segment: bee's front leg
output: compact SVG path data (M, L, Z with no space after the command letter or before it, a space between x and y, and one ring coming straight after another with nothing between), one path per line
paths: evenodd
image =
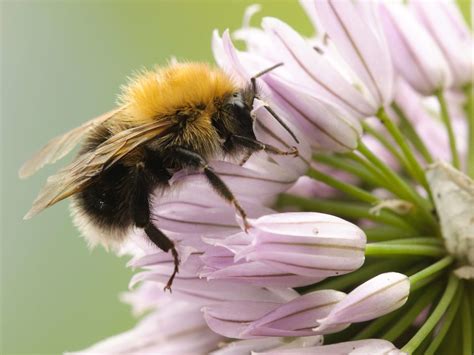
M208 164L206 160L199 154L185 148L179 147L175 149L175 153L181 157L188 165L197 167L202 168L207 179L209 183L216 192L227 201L233 205L237 212L241 217L243 221L244 229L246 232L251 227L247 220L247 216L244 210L239 203L232 192L225 183L212 168Z
M287 151L280 150L279 148L273 146L259 141L252 138L236 135L232 135L230 138L233 143L240 146L247 148L254 151L265 151L266 153L278 155L291 155L295 157L299 155L297 147L292 147Z

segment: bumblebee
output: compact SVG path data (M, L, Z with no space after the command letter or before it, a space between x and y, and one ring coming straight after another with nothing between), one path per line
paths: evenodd
M174 270L165 288L169 290L179 267L179 257L174 243L150 220L150 195L157 189L166 190L173 174L182 169L201 170L214 190L224 199L234 206L247 228L246 214L232 192L208 164L208 160L240 156L247 157L258 150L281 155L298 155L296 148L292 147L285 151L258 141L253 131L253 119L251 112L257 93L256 78L280 65L275 66L253 77L247 87L239 87L223 70L201 63L176 63L140 73L123 89L119 101L119 107L53 139L20 168L20 178L28 177L46 164L54 162L68 154L78 143L82 142L78 155L73 162L48 179L25 218L30 218L46 208L68 197L72 198L72 213L75 224L92 246L99 243L107 247L119 245L133 227L142 228L151 242L164 251L172 253L174 260ZM265 106L275 119L298 141L292 132L270 107Z

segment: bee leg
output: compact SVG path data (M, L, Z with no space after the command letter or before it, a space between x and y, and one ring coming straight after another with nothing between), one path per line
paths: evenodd
M135 172L135 178L133 196L132 202L130 206L130 211L135 224L138 228L143 228L149 239L158 247L165 252L171 251L174 262L174 270L164 289L171 291L171 287L174 279L179 270L179 266L180 262L178 253L173 242L161 231L155 227L150 218L150 208L147 173L143 164L139 164Z
M240 166L243 166L250 158L253 152L251 151L247 151L244 156L239 163Z
M295 147L291 147L291 149L287 151L283 151L278 148L268 144L266 144L257 140L243 136L236 135L232 135L231 138L234 144L242 146L250 149L254 151L260 151L262 150L270 154L281 155L291 155L296 157L299 156L298 149Z
M204 173L209 183L216 192L223 198L231 204L232 204L237 212L242 218L245 232L250 228L250 224L248 222L246 213L237 200L231 191L225 183L212 168L208 164L202 156L195 152L188 150L184 148L179 147L175 149L177 153L187 160L188 164L198 167L203 168Z
M162 250L166 252L171 251L174 261L174 269L172 274L163 290L169 290L171 293L171 287L174 279L176 275L179 271L179 266L180 262L178 253L173 242L161 231L157 228L151 222L147 222L149 223L144 227L144 231L152 242Z

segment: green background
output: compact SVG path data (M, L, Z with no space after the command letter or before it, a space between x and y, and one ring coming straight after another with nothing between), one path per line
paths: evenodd
M244 8L253 1L126 1L1 1L1 273L1 354L30 353L52 354L81 349L101 339L131 327L134 323L127 306L118 302L118 294L126 289L131 273L124 266L127 260L108 254L99 248L91 252L72 225L66 202L55 206L30 221L21 220L47 176L56 170L58 166L48 167L26 182L18 180L17 171L22 162L51 138L113 107L118 88L134 70L166 62L170 56L195 60L212 61L210 46L211 31L215 28L239 28ZM262 1L264 14L282 18L306 34L311 32L309 23L296 1Z

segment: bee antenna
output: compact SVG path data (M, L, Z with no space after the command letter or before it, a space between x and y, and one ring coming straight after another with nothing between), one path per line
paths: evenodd
M255 75L250 79L251 81L253 96L253 98L252 103L255 98L257 98L257 90L256 79L279 67L284 65L284 63L278 63L260 72ZM287 125L276 113L272 108L267 105L264 105L265 108L273 117L291 136L298 144L300 143L298 139L297 139L295 135Z

